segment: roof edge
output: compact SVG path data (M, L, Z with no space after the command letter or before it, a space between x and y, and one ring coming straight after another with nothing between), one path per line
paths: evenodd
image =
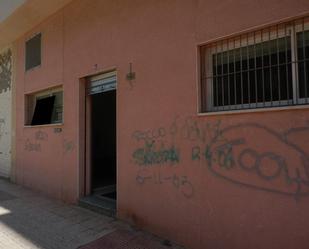
M28 0L18 8L0 24L0 48L12 43L28 31L33 28L39 24L51 15L64 7L64 6L73 1L73 0Z

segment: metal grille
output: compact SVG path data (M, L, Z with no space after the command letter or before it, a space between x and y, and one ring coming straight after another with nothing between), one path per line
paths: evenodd
M113 90L115 90L117 85L116 71L112 71L112 72L105 73L100 75L94 76L90 78L90 81L87 87L87 91L89 95L101 93Z
M289 22L279 24L202 46L200 47L201 59L201 106L202 112L220 111L244 109L270 107L294 105L305 104L309 104L309 16Z

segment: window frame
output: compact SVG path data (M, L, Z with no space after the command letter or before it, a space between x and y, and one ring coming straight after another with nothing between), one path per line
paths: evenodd
M34 33L32 36L25 40L24 46L25 50L24 49L25 53L24 63L24 68L25 72L28 72L33 70L42 66L42 62L43 54L42 55L43 49L43 36L42 32L36 32L38 33ZM27 43L34 38L38 36L40 36L40 63L37 65L33 66L29 68L27 68Z
M56 125L62 125L64 122L64 93L62 85L50 88L49 88L38 91L25 94L25 117L24 126L29 127L45 126ZM57 122L53 122L51 119L51 122L46 124L42 124L32 125L32 121L36 105L37 100L42 99L53 96L57 96L55 94L59 93L60 91L62 94L62 111L61 118L62 119ZM54 110L55 106L55 102L54 104L52 114L53 115Z
M269 108L284 107L288 107L296 105L309 104L309 94L304 98L299 97L299 78L297 44L297 34L309 31L309 16L300 19L296 19L292 21L274 24L264 28L243 33L203 44L198 46L200 71L199 80L199 114L218 112L226 112L242 111ZM214 82L213 63L213 55L217 56L221 53L238 49L247 48L252 45L257 45L266 42L275 40L285 38L290 39L291 58L292 86L292 99L288 99L282 100L247 103L243 104L230 104L224 105L224 90L222 93L223 105L215 106L214 97L213 80ZM306 90L306 81L308 85L309 80L305 76L305 81L304 85ZM228 71L227 75L229 75L229 65L228 67ZM256 49L254 49L254 53L256 54ZM234 71L235 76L238 73ZM266 67L262 66L263 70ZM242 101L243 99L243 91L242 94ZM230 88L228 85L228 91Z

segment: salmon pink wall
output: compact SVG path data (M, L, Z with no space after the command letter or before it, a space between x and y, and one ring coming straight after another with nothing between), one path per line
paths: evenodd
M198 61L197 48L199 44L248 29L309 13L309 2L304 0L290 1L180 1L148 1L76 0L16 41L19 60L17 76L17 143L16 160L17 182L49 194L65 201L76 202L82 187L80 165L83 165L83 123L81 81L84 77L113 69L117 70L118 83L117 92L117 122L118 216L141 227L195 249L216 248L307 248L309 216L308 178L309 136L309 112L307 108L206 116L197 115L197 105ZM61 126L24 127L24 94L56 85L63 85L64 95L64 122ZM43 41L42 66L24 73L24 41L37 32L41 32ZM126 79L130 62L137 78L129 83Z

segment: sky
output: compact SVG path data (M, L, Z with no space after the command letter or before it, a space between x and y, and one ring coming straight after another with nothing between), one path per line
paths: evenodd
M0 22L1 22L7 18L12 12L22 4L26 1L24 0L0 0Z

